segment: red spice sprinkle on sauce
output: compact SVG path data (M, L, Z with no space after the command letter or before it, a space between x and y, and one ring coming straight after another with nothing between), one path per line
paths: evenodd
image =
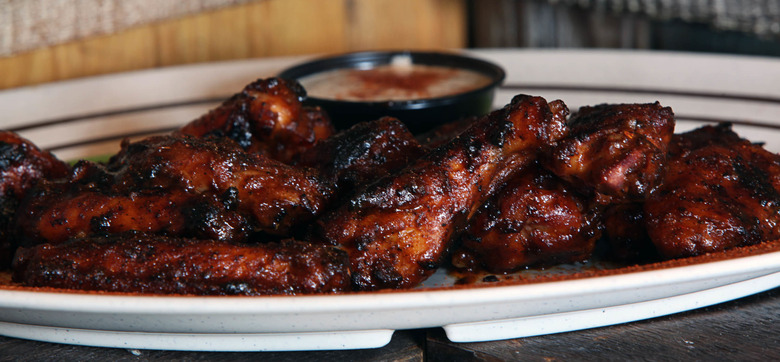
M368 69L339 69L313 75L300 80L309 95L315 98L355 101L385 101L422 99L439 97L457 94L480 88L490 83L489 77L473 71L448 67L407 64L391 64Z

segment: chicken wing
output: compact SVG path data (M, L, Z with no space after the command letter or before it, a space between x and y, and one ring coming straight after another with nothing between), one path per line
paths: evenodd
M556 176L537 166L532 166L509 181L504 188L485 203L471 220L460 247L453 255L453 265L460 268L474 269L481 267L493 273L511 272L532 265L547 265L586 260L590 257L601 234L600 212L589 204L589 200L579 194Z
M186 239L140 234L122 234L109 237L81 239L56 245L44 244L19 250L14 266L14 281L29 286L124 292L166 294L229 295L304 294L347 291L350 283L347 257L343 252L331 247L289 240L284 242L253 245L240 245L224 242Z
M51 153L41 150L29 141L12 132L6 131L0 131L0 270L8 267L17 244L12 238L9 228L21 200L33 186L41 180L65 177L69 171L69 166L63 162L55 158Z
M479 206L506 180L534 160L539 152L565 135L565 118L569 110L559 101L548 103L543 98L520 95L514 98L509 105L482 118L457 138L420 158L398 173L385 177L349 199L334 211L327 214L317 222L322 240L347 250L350 258L353 286L357 289L401 288L414 286L431 274L440 265L451 240L463 227Z
M307 93L297 82L278 78L258 79L246 86L242 92L236 94L215 109L179 129L175 134L202 137L210 136L227 137L235 141L250 152L261 152L272 158L289 164L301 153L313 146L317 141L327 138L335 132L328 116L319 107L306 107L301 104Z
M397 119L389 117L385 117L375 121L359 123L329 138L322 141L304 153L297 165L314 168L319 171L320 175L336 189L341 193L353 192L376 180L402 169L412 161L422 156L424 150L404 124Z
M568 123L571 130L569 136L560 142L550 154L545 166L559 176L574 184L581 184L607 196L610 202L645 199L660 182L669 144L675 127L674 115L671 109L654 102L654 104L605 104L592 107L582 107Z
M780 156L767 151L760 146L743 139L733 132L727 123L716 126L707 126L675 137L670 148L670 159L665 173L663 186L644 204L648 234L662 256L668 258L673 258L697 255L780 238Z
M133 230L191 237L215 237L221 240L243 241L248 229L286 236L293 226L310 221L323 210L332 193L311 170L293 167L257 154L249 154L229 139L198 139L190 137L157 136L133 143L125 142L119 154L110 160L106 167L88 162L78 164L72 177L55 182L44 183L19 208L18 225L26 245L44 242L61 242L70 238Z

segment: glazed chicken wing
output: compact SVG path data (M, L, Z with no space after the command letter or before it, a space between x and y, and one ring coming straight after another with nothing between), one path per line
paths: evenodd
M451 239L462 228L478 207L510 177L535 159L538 152L565 135L564 121L568 111L561 101L548 103L540 97L516 96L509 105L482 118L457 138L420 158L398 173L379 180L318 221L320 236L327 243L338 245L347 251L350 257L353 286L357 289L401 288L414 286L431 274L441 263Z
M592 107L582 107L568 123L571 130L569 136L560 142L550 154L545 166L559 176L577 185L582 184L606 196L611 201L644 200L660 182L669 144L674 130L675 123L672 109L656 104L605 104Z
M402 169L412 161L422 156L424 150L404 124L397 119L389 117L384 117L375 121L358 123L350 128L320 142L302 155L298 165L317 169L322 177L341 193L359 189L376 180Z
M586 260L590 257L601 234L600 214L589 203L587 199L579 194L556 176L537 166L532 166L509 181L505 187L485 203L471 220L461 246L453 255L453 266L471 269L482 267L491 272L498 273L512 272L524 267L538 264L547 265Z
M306 95L305 91L297 82L278 78L258 79L246 86L242 92L236 94L215 109L179 129L175 134L199 137L213 136L227 137L235 141L250 152L261 152L274 159L287 163L293 161L298 155L311 147L318 141L326 138L334 133L334 128L326 114L320 108L303 106L302 102Z
M241 245L224 242L172 238L154 235L129 234L76 240L56 245L46 244L20 249L14 267L14 281L30 286L107 291L166 294L227 295L303 294L346 291L350 285L348 264L345 253L335 248L294 241L253 245Z
M303 168L293 167L257 154L249 154L229 139L199 139L188 137L159 136L133 143L125 142L121 151L106 167L84 161L78 165L71 178L43 184L25 202L19 210L18 225L26 245L48 242L61 242L71 238L134 230L161 234L239 241L245 239L249 231L261 231L285 236L293 226L310 221L322 211L331 193L313 172Z
M670 159L665 173L663 186L645 204L648 234L663 257L673 258L697 255L780 238L780 156L769 152L759 146L741 138L731 130L730 125L722 124L716 127L708 126L680 135L675 135L670 151Z
M17 244L11 237L9 228L21 200L33 186L41 180L65 177L69 171L69 166L56 158L50 153L39 149L29 141L12 132L2 131L0 135L0 270L8 267Z
M301 167L293 167L263 156L245 152L230 141L218 139L195 139L187 137L154 137L138 142L124 145L122 151L109 162L108 169L116 173L117 186L127 184L146 189L162 189L181 188L198 193L215 193L220 195L234 191L235 208L251 215L257 229L270 233L286 234L293 225L310 221L321 212L326 205L332 192L314 171Z
M197 194L179 190L152 190L117 193L73 187L69 185L44 183L25 207L21 208L17 222L19 233L17 237L23 245L33 245L45 242L57 244L75 238L118 233L131 230L152 233L218 240L245 241L253 230L249 218L236 210L226 207L229 198L206 194Z

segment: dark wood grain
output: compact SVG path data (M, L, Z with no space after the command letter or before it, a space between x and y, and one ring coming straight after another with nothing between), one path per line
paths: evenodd
M448 341L442 330L433 330L428 334L426 355L429 361L478 360L566 361L575 360L682 360L765 361L780 360L780 287L770 291L735 301L675 315L620 325L567 333L502 341L457 344Z
M609 48L731 53L751 55L780 56L780 38L762 36L749 32L719 30L706 22L685 21L678 19L657 19L640 12L610 11L598 6L593 7L571 6L562 1L542 0L473 0L468 2L469 26L469 46L479 48L514 47L537 48ZM616 4L629 2L612 1Z

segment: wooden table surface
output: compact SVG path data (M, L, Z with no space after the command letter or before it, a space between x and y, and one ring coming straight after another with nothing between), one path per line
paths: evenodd
M377 349L334 351L221 353L115 349L55 344L4 337L0 337L0 361L74 360L87 361L150 361L167 360L210 361L283 361L358 360L419 361L486 360L490 361L509 360L537 361L604 360L692 360L765 361L780 360L780 287L766 292L730 302L679 314L620 325L559 334L481 343L453 343L448 341L442 330L437 328L418 330L397 331L388 345Z

